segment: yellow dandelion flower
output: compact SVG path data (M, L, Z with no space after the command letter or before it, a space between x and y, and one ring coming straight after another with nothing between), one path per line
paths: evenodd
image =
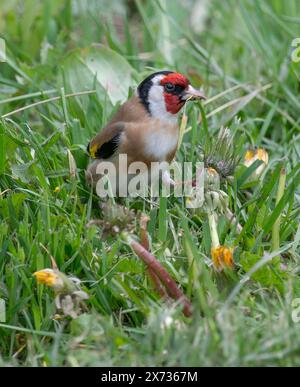
M213 264L216 270L220 271L226 268L233 268L234 266L233 253L233 249L231 249L225 246L218 246L220 247L213 248L211 249L211 253Z
M267 152L265 149L261 148L260 148L256 150L249 150L246 152L245 159L245 165L249 167L250 166L257 160L261 160L262 161L267 165L269 161L269 157Z
M255 152L253 150L249 150L246 152L245 159L245 164L247 163L254 162L253 160L255 156Z
M56 188L55 186L54 193L60 193L61 189L58 185Z
M54 320L58 320L66 316L71 316L69 317L75 318L86 309L83 303L84 300L88 299L88 294L81 290L80 286L80 282L77 278L73 277L67 277L64 273L60 272L57 268L51 269L48 268L43 270L38 271L33 274L39 284L43 284L52 288L55 294L55 304L58 312L53 318Z
M64 288L64 282L62 278L59 274L59 273L52 269L46 269L35 272L33 275L36 279L39 284L43 284L52 288L56 291L57 291Z
M261 148L257 150L257 156L258 160L261 160L262 161L267 165L269 161L269 156L266 150Z
M259 160L263 162L263 164L258 167L254 172L252 176L253 180L258 179L262 174L269 162L269 157L268 153L265 149L261 148L260 148L256 150L249 150L247 151L245 157L244 164L248 169L255 161Z

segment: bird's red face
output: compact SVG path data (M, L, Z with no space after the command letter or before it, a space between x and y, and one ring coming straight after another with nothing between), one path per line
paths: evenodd
M182 74L170 71L160 71L149 76L138 86L137 93L141 101L150 115L153 117L174 122L176 119L176 115L179 111L189 99L206 99L201 92L192 87L188 79Z
M197 90L193 88L190 84L189 80L183 75L179 73L174 72L166 75L160 82L160 85L163 86L163 92L166 109L169 113L173 114L177 114L184 105L188 99L205 99L205 97Z

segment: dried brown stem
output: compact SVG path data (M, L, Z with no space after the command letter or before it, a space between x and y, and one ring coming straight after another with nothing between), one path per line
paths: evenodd
M159 293L160 297L166 300L169 299L169 296L166 290L159 277L158 277L153 269L149 267L147 267L147 271L150 278L156 291Z
M155 273L155 274L159 279L165 286L168 293L170 297L177 301L181 303L183 307L183 312L186 317L192 317L192 306L190 302L177 285L175 281L171 278L169 274L154 256L148 251L139 243L133 240L129 243L135 253L141 258L151 271Z
M51 262L52 266L53 269L55 270L59 270L58 267L58 266L55 259L50 253L48 249L42 244L40 244L40 245L47 253L50 257Z
M147 231L147 225L150 219L148 216L144 215L142 215L140 221L140 235L141 245L148 251L150 251L150 244Z
M140 236L141 244L145 250L150 251L150 244L148 235L147 230L147 225L150 219L147 215L142 215L140 222ZM152 282L154 286L154 287L162 298L167 299L168 297L168 293L167 293L165 288L161 281L154 271L148 266L147 271Z

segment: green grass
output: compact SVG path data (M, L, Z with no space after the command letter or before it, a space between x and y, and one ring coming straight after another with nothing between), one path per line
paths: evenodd
M190 15L196 13L196 1L162 0L144 1L24 0L2 0L0 7L0 36L6 40L7 62L0 65L0 139L0 297L6 304L6 321L0 324L0 365L44 366L75 365L248 366L295 366L300 362L300 326L292 320L292 301L300 297L299 273L300 245L300 114L299 89L300 65L291 61L293 39L300 36L300 5L298 0L248 0L210 1L205 22L191 24ZM236 137L241 157L250 146L264 147L270 155L269 165L257 184L249 186L245 169L238 169L232 184L227 187L231 209L243 227L241 235L222 218L218 225L221 243L235 246L236 272L230 275L216 274L209 264L211 239L207 220L194 214L175 198L161 199L160 204L131 199L126 203L129 207L142 210L150 217L149 230L153 252L193 301L194 313L192 320L183 317L180 309L159 299L147 277L143 263L135 257L129 247L116 237L103 240L99 227L85 227L89 221L100 217L97 200L85 185L84 174L88 161L84 151L89 139L105 124L120 100L126 99L138 82L153 69L175 69L188 75L196 86L202 86L212 100L204 106L207 125L199 125L200 107L191 104L187 110L189 131L185 135L176 159L195 162L199 159L199 149L207 140L207 130L213 137L222 125L229 126ZM83 288L89 295L86 313L74 320L54 320L55 309L53 291L37 285L32 275L35 271L51 266L50 255L55 258L60 270L81 279ZM280 250L273 251L272 230L280 218ZM276 196L283 166L287 172L286 188L280 201ZM90 92L76 97L68 94ZM109 80L110 93L104 92ZM170 315L174 322L166 324ZM60 193L53 192L59 185Z

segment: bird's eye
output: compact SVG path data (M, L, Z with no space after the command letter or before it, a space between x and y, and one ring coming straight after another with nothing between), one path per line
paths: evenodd
M171 92L175 90L175 85L171 83L166 83L164 87L166 88L164 89L168 92Z

